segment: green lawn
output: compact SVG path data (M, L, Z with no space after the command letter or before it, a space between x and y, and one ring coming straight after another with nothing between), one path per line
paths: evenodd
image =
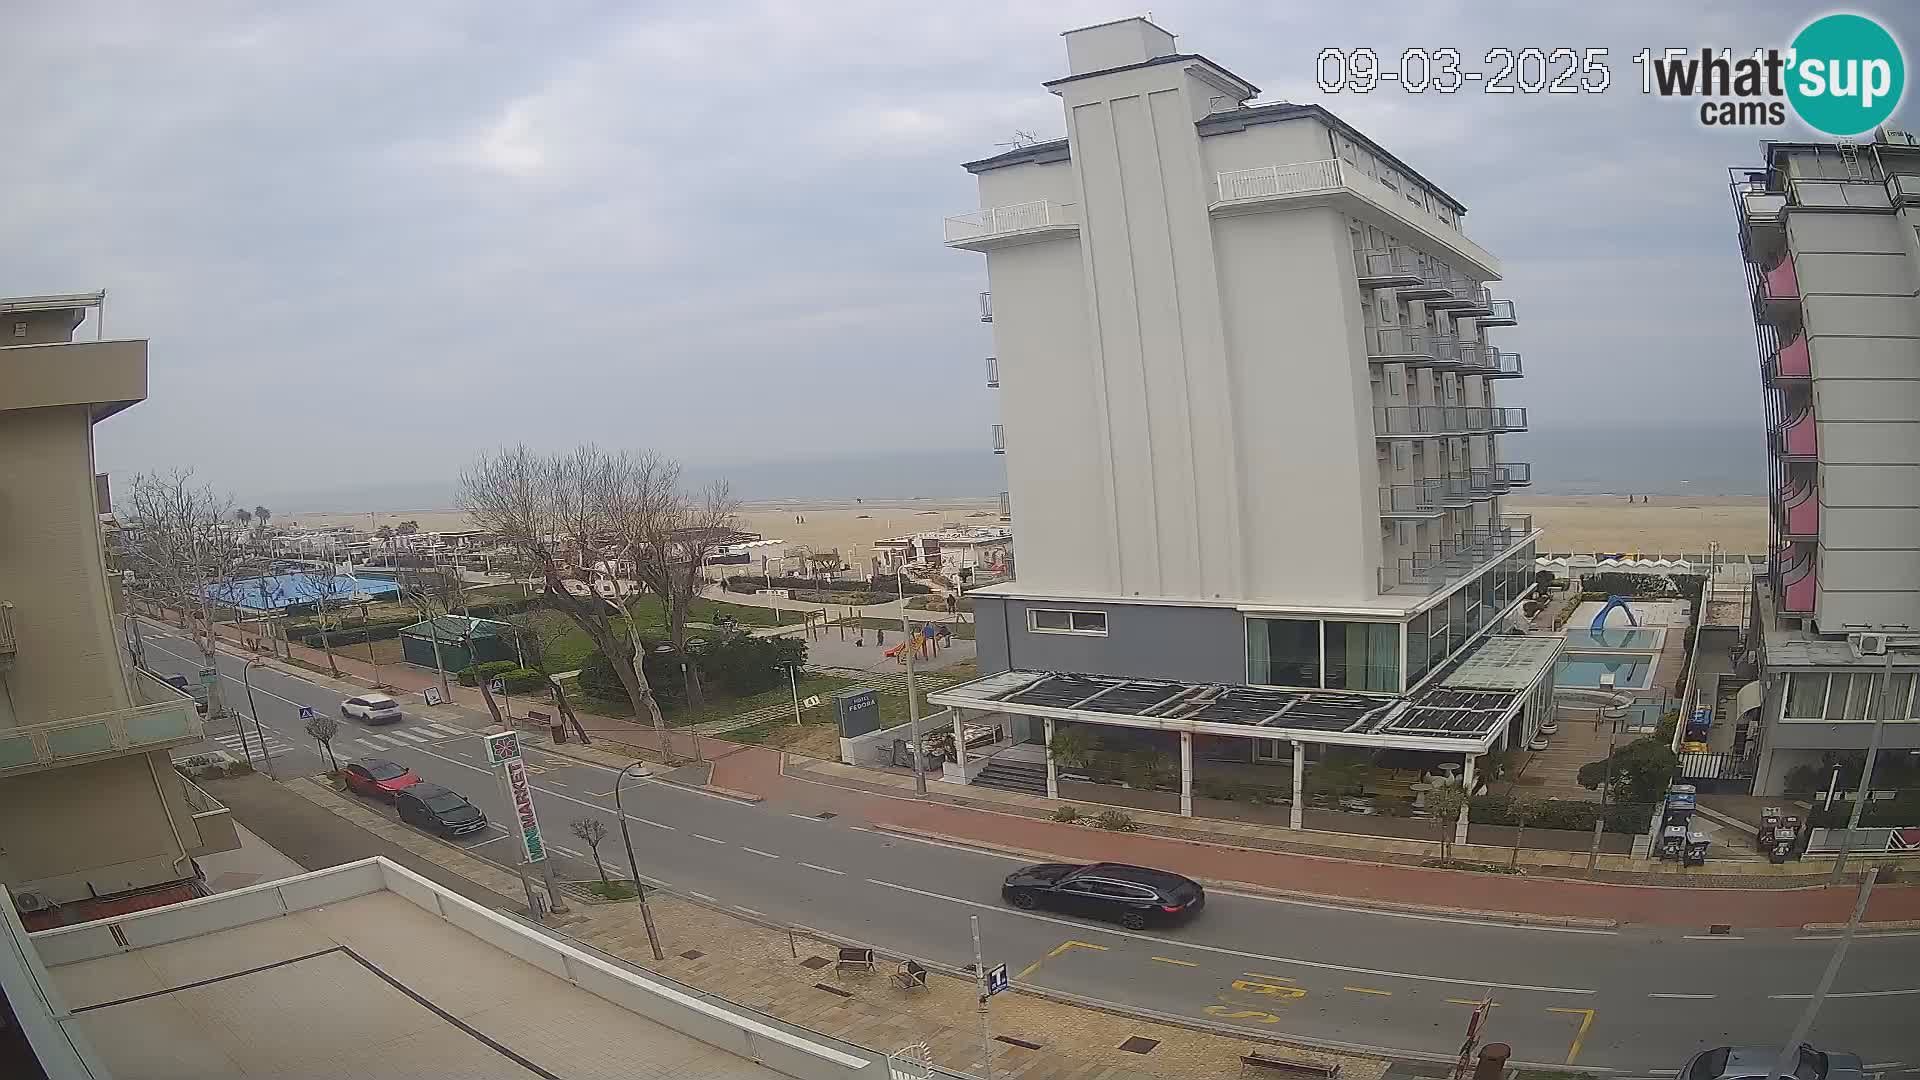
M543 608L534 611L530 617L543 642L549 671L578 670L595 649L591 639L567 616L555 610ZM730 614L742 626L779 626L777 619L782 612L697 598L689 610L690 621L711 624L721 613ZM667 637L664 606L656 597L631 599L629 607L643 639L658 641ZM615 626L622 635L627 632L623 621L616 621ZM798 621L791 621L792 612L786 612L793 626ZM700 636L697 628L690 636Z

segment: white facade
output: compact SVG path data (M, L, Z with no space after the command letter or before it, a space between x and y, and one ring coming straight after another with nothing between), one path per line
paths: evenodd
M983 210L947 221L948 246L986 252L1019 580L1005 594L1239 606L1243 609L1345 611L1400 619L1489 569L1530 539L1530 522L1500 515L1499 492L1528 480L1525 466L1502 466L1499 432L1525 427L1523 410L1497 408L1497 380L1518 374L1518 357L1487 344L1486 327L1511 323L1512 306L1486 293L1499 263L1460 231L1464 208L1369 140L1316 106L1247 106L1258 90L1203 57L1176 52L1174 37L1142 18L1067 33L1070 74L1048 86L1063 102L1068 138L974 162Z

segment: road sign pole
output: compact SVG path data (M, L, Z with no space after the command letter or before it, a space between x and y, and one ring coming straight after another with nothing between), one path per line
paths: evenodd
M1768 1080L1778 1080L1796 1073L1799 1048L1810 1032L1816 1017L1830 991L1867 908L1871 893L1877 881L1879 870L1875 867L1869 869L1859 889L1855 906L1818 985L1797 1023L1795 1030L1783 1047L1769 1074Z
M982 1074L985 1080L992 1080L991 1049L988 1009L989 993L981 946L978 916L971 916L971 927L975 960L974 964L978 995L978 1009L982 1047Z

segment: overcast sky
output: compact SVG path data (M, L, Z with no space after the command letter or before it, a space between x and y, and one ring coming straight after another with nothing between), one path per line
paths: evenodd
M0 295L108 288L108 335L150 338L151 399L98 428L101 466L119 472L186 464L239 495L445 479L477 449L515 439L555 448L588 438L710 464L986 446L996 404L980 373L992 341L973 310L985 259L941 248L941 217L978 206L962 161L992 154L1019 129L1059 137L1061 108L1039 83L1066 73L1062 29L1141 12L1109 3L546 3L102 4L15 2L0 40L0 99L11 103L0 165ZM1523 321L1499 339L1524 353L1527 376L1507 397L1532 408L1532 426L1758 421L1756 359L1724 170L1759 161L1760 130L1703 130L1687 105L1641 96L1631 54L1643 47L1781 45L1824 4L1629 0L1603 4L1452 2L1158 2L1152 16L1181 42L1264 88L1262 100L1325 104L1469 206L1468 232L1500 257ZM1314 56L1327 46L1456 47L1473 63L1492 45L1611 49L1615 86L1597 97L1321 93L1313 83ZM1851 3L1895 30L1915 62L1920 3Z

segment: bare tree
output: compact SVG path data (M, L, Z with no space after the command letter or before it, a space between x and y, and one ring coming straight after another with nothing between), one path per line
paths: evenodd
M339 766L331 748L331 741L338 732L338 723L329 713L317 712L304 723L304 729L309 736L314 738L331 764L333 771L338 771Z
M471 657L471 623L461 638L443 637L441 616L448 615L464 602L464 585L457 573L417 568L396 568L396 580L402 601L414 609L428 626L443 699L452 701L441 645L465 639ZM503 722L491 697L482 687L496 723Z
M1460 783L1456 782L1437 783L1428 791L1425 800L1428 813L1438 828L1441 858L1451 860L1453 851L1453 842L1460 814L1468 805L1468 796Z
M634 458L586 444L566 454L540 455L522 445L481 455L462 472L461 505L478 528L492 534L533 564L549 604L580 628L607 659L621 681L636 716L649 718L660 736L662 749L671 757L671 745L661 709L644 674L638 636L617 600L602 598L593 587L596 566L616 563L624 541L612 520L621 509L642 502ZM584 586L578 595L568 587L571 583Z
M337 679L340 675L333 647L332 634L338 627L339 614L343 607L352 603L359 593L358 582L347 570L334 564L329 557L325 569L303 574L298 580L301 599L312 603L315 608L322 648L326 656L330 674Z
M583 817L570 822L570 830L573 835L589 846L602 884L610 887L608 876L598 851L599 845L608 837L608 828L599 818Z
M539 673L543 677L561 717L572 726L583 745L590 745L591 741L571 707L564 688L553 677L547 666L546 643L530 613L524 611L507 619L522 666Z
M704 701L696 671L687 666L688 617L704 583L703 570L709 560L733 535L740 503L724 480L712 483L691 494L681 488L681 468L677 462L648 453L634 460L634 482L621 492L622 498L612 506L611 524L625 553L632 560L640 586L662 601L669 641L689 675L687 689L689 706L697 710Z
M217 656L216 606L235 606L241 598L235 584L246 558L229 523L233 517L231 497L216 496L209 486L195 481L192 469L180 469L167 473L137 473L126 500L125 559L145 593L157 603L174 608L201 654L203 668L215 669ZM214 678L208 689L208 717L226 715L218 679Z

